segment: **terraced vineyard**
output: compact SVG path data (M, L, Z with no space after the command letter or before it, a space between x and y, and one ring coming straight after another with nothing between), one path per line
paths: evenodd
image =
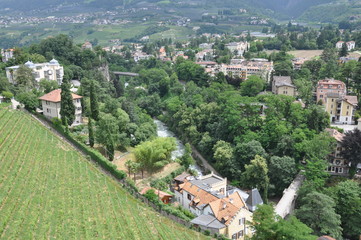
M68 145L63 142L29 115L18 111L12 111L0 106L0 239L146 239L202 239L206 237L177 224L161 216L131 196L114 181L99 170Z

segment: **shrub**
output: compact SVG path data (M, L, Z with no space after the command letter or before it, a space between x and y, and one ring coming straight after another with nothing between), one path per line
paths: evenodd
M209 230L205 230L204 233L206 236L210 236L210 231Z

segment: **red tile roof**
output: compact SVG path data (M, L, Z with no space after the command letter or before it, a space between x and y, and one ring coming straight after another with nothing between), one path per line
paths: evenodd
M41 100L52 102L60 102L61 100L61 89L56 89L46 94L39 98ZM73 93L71 93L73 98L73 100L82 98L82 96L77 95Z
M330 135L331 137L335 138L338 142L342 142L344 137L346 136L344 134L337 131L337 130L329 128L326 128L325 131L327 131Z

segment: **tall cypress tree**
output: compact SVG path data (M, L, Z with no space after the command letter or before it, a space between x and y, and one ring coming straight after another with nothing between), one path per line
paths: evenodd
M348 49L346 43L343 43L342 47L339 53L339 56L342 57L346 57L348 54Z
M91 118L92 118L97 121L99 120L99 108L98 99L95 90L95 85L94 81L92 81L90 87L90 108L91 112L90 114Z
M88 123L89 140L89 144L92 148L94 145L94 133L92 124L92 120L90 117Z
M66 79L64 79L61 86L61 108L60 112L61 118L63 125L67 124L71 125L74 121L75 117L75 107L73 101L72 95L70 89L70 84L68 80ZM67 121L65 120L66 118L67 120Z

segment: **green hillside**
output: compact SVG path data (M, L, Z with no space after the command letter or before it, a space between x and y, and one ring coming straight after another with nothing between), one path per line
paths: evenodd
M160 239L204 239L204 235L194 232L163 217L135 199L110 178L101 172L67 144L63 142L30 116L22 112L5 109L0 105L0 227L0 239Z
M301 15L300 19L309 21L326 22L330 22L337 23L344 20L348 20L352 16L359 16L361 12L361 1L336 0L331 3L327 4L323 4L311 7Z

